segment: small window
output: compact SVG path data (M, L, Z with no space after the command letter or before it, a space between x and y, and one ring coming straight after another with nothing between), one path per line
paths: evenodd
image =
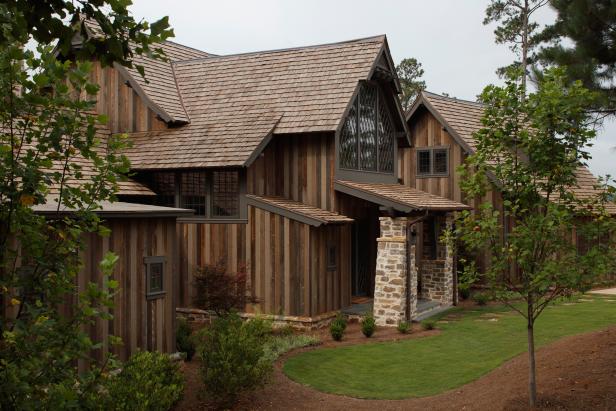
M207 202L206 195L206 173L201 171L199 172L185 172L181 174L180 191L181 207L194 210L196 215L202 216L206 215L206 206Z
M430 148L428 149L417 149L417 172L418 176L444 176L448 175L448 148Z
M239 216L239 171L214 171L212 174L212 217L235 217Z
M159 297L165 294L164 283L164 268L165 258L158 256L156 257L146 257L144 260L146 268L146 298L154 298Z
M327 262L327 266L328 270L335 270L337 267L337 247L332 244L328 246Z
M422 150L417 152L418 175L419 174L430 174L431 172L431 167L430 154L431 154L429 150Z

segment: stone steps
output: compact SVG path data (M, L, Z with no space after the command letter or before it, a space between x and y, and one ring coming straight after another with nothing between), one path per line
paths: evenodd
M442 305L437 302L430 302L436 305L430 305L423 310L419 310L419 304L418 307L418 314L414 320L415 321L419 322L429 318L445 311L451 308L451 305Z

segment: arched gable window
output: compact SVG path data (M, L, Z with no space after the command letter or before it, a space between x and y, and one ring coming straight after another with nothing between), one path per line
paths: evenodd
M394 156L395 130L386 104L380 88L378 86L366 83L362 83L359 91L350 109L340 134L339 159L339 168L346 169L390 173L394 173Z

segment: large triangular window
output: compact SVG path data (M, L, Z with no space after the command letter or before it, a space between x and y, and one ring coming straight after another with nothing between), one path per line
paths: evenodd
M381 90L377 85L362 83L358 93L350 109L340 134L339 157L339 167L344 169L390 173L394 172L394 127Z

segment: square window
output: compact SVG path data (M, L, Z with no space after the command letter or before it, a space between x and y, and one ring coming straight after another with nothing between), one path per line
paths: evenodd
M417 166L418 174L421 175L431 174L431 154L430 150L417 150Z
M146 268L146 298L155 298L161 296L165 293L164 284L164 257L146 257L144 261Z
M447 149L434 149L433 152L433 174L448 174L448 153Z

